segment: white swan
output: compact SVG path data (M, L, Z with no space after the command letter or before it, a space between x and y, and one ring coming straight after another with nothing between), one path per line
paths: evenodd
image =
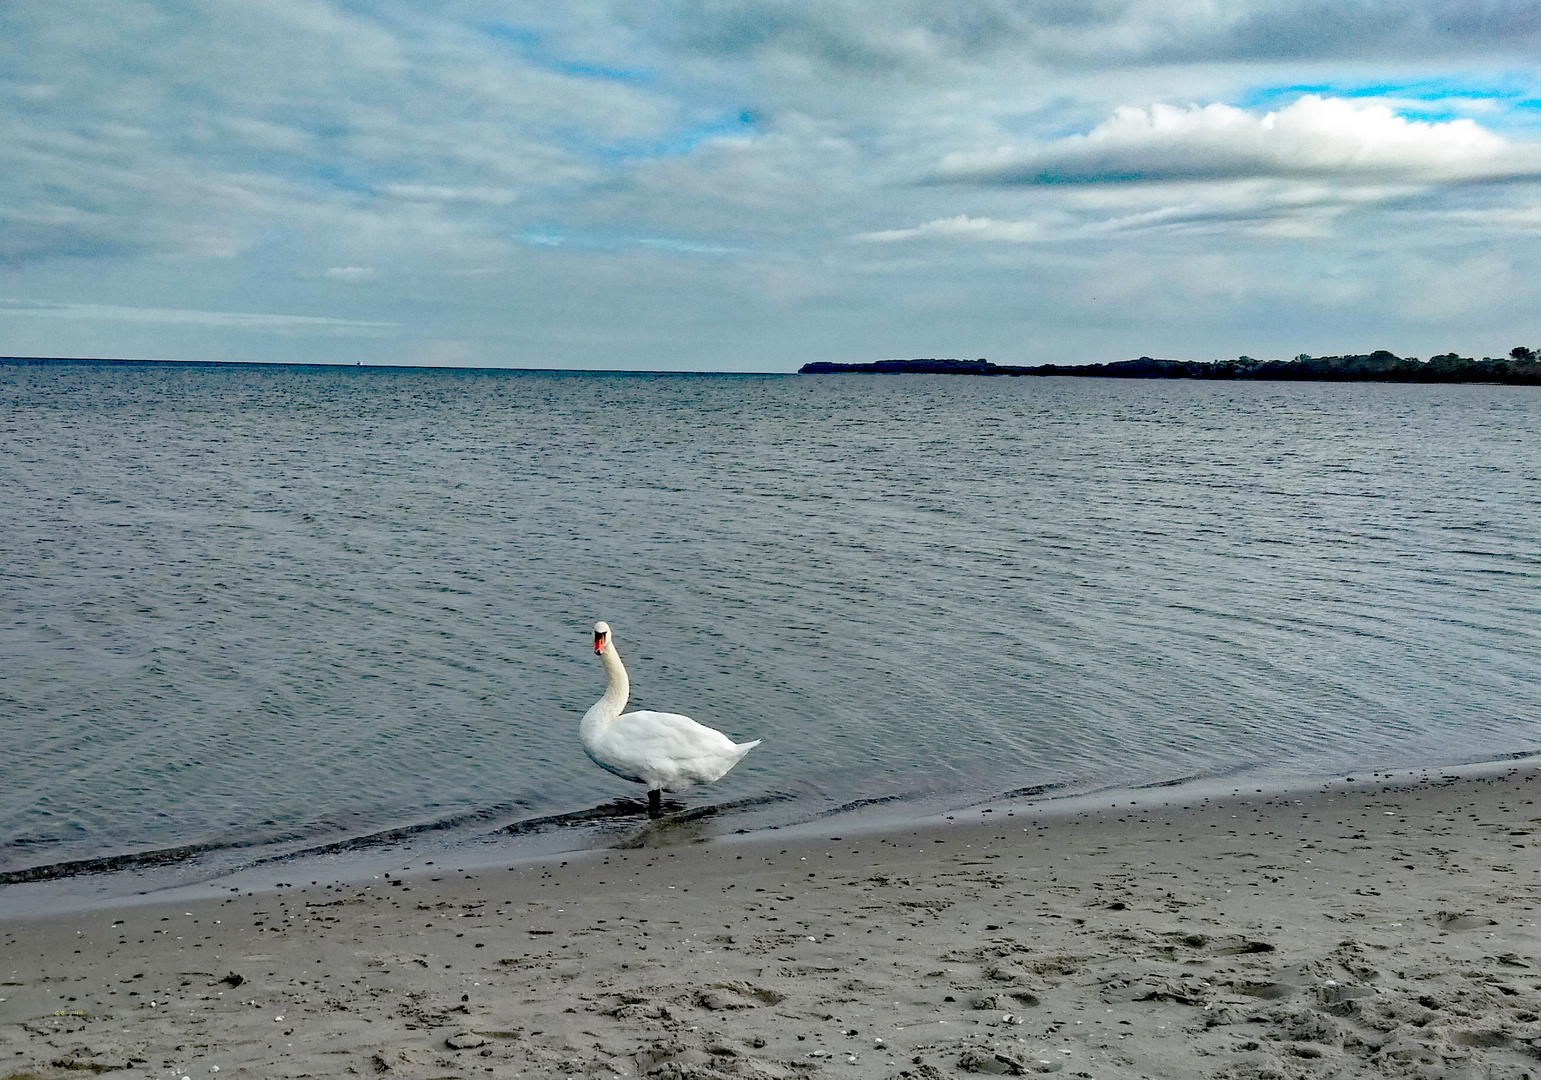
M585 752L599 766L627 780L647 785L650 817L661 813L661 791L675 791L720 779L761 740L736 744L726 735L679 714L644 711L621 714L629 696L629 678L614 645L609 625L599 621L594 627L594 649L602 658L609 683L603 696L585 714L578 733Z

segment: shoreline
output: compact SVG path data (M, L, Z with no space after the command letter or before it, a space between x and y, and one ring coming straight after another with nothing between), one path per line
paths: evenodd
M16 868L0 874L0 923L55 913L65 914L196 899L231 887L258 893L274 891L278 878L325 875L331 880L364 882L402 859L449 861L482 869L556 862L635 843L665 827L692 843L736 841L747 837L792 838L839 828L854 834L891 833L932 825L989 805L1052 818L1098 809L1104 800L1199 800L1225 797L1247 791L1281 797L1342 783L1344 773L1319 774L1194 776L1135 785L1110 785L1077 791L1064 784L1046 784L999 793L970 803L948 804L931 797L898 796L842 806L788 822L733 828L735 804L692 806L678 800L658 823L642 816L646 804L624 797L595 808L517 820L486 833L456 833L434 822L396 827L365 835L303 845L288 851L240 844L163 849ZM1494 776L1517 762L1541 758L1541 751L1521 751L1465 763L1418 769L1371 769L1367 773L1427 778L1434 773L1467 777ZM262 853L253 861L220 864L220 857ZM475 811L454 816L471 819L485 816ZM192 854L181 858L159 858L185 851Z
M1151 788L1113 806L993 803L902 827L862 830L834 821L705 841L661 827L635 845L504 867L409 863L364 884L306 877L276 890L140 898L128 907L4 920L7 977L0 991L0 1054L17 1076L125 1069L125 1076L404 1076L924 1077L1051 1072L1092 1077L1366 1075L1541 1076L1540 762L1523 759L1407 776L1362 775L1287 793L1238 790L1227 796Z
M456 833L433 824L397 827L362 836L304 845L289 851L235 844L222 848L160 849L9 870L0 876L0 922L198 899L232 888L260 894L275 891L279 879L302 876L363 883L402 860L449 862L484 869L552 863L645 842L667 829L677 843L715 843L796 838L836 829L856 835L896 833L931 826L989 806L1051 819L1101 809L1106 800L1169 803L1229 798L1244 791L1284 798L1343 784L1345 773L1315 774L1197 776L1135 785L1109 785L1076 791L1067 784L1040 784L965 803L944 803L935 797L896 797L846 805L787 822L734 828L736 804L691 806L680 800L656 823L644 817L645 803L621 798L596 808L518 820L487 833ZM1436 767L1364 770L1359 775L1476 778L1500 774L1518 762L1535 761L1541 768L1541 751L1520 751L1492 758ZM221 856L263 853L251 862L219 863ZM183 859L159 859L160 854L185 850L195 853ZM17 881L5 878L55 870ZM72 870L101 864L116 868Z

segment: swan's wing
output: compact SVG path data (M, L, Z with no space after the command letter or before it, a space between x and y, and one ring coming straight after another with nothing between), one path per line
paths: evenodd
M667 783L688 782L704 783L719 779L746 751L724 734L682 715L649 711L638 711L622 715L604 734L605 745L634 766L644 775Z
M736 744L725 734L703 725L684 715L649 711L637 711L622 715L610 729L612 733L625 738L634 745L682 757L729 753L736 751Z

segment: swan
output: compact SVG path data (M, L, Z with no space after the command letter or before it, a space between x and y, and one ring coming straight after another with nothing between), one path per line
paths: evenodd
M578 732L585 753L598 765L619 777L648 786L650 818L661 814L661 791L675 791L720 779L762 740L737 744L726 735L679 714L645 711L621 714L629 696L629 678L617 652L609 625L601 620L594 626L594 650L602 659L608 682L604 695L585 713Z

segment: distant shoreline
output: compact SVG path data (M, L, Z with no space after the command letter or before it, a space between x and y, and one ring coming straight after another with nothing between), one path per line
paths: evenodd
M1243 356L1235 360L1185 361L1142 357L1132 360L1082 365L996 365L985 359L892 359L861 363L812 362L797 370L797 375L844 374L937 374L987 376L1045 376L1150 379L1503 384L1508 385L1541 385L1541 357L1476 359L1447 354L1425 360L1379 351L1369 354L1262 361ZM557 375L672 377L676 376L789 377L789 373L628 369L536 368L492 366L457 367L428 365L269 361L220 361L169 359L66 357L0 357L0 366L90 366L312 369L409 372L503 372Z
M1512 385L1541 385L1541 361L1530 359L1463 358L1451 353L1425 360L1403 358L1382 350L1370 354L1323 357L1300 357L1291 361L1260 361L1247 357L1209 362L1168 360L1146 357L1125 361L1073 366L1053 364L1030 366L994 365L987 360L933 359L893 360L848 364L820 362L803 365L798 374L947 374L989 376L1062 376L1140 379L1176 379L1434 383L1492 383Z

